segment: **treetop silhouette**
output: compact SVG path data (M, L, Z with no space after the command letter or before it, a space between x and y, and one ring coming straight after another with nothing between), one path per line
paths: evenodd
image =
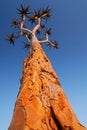
M12 26L13 26L20 31L19 32L19 33L15 35L14 34L13 32L11 35L7 35L7 41L11 42L9 43L13 45L15 44L15 40L19 38L21 36L25 37L27 39L27 43L25 44L25 48L29 48L32 43L34 43L39 42L40 44L47 43L47 45L51 47L52 46L56 48L58 48L58 43L57 41L53 41L49 40L49 35L51 35L51 28L46 28L45 24L47 24L44 22L48 22L47 21L51 16L51 9L49 7L43 8L37 9L39 10L34 10L32 13L30 10L30 6L22 5L21 3L20 8L19 10L17 7L17 11L19 15L19 20L18 20L15 18L12 22ZM35 24L35 25L31 31L30 29L26 27L26 21L29 22L31 22L31 24ZM45 34L45 38L46 36L45 40L44 40L40 38L41 32L43 33L41 34ZM39 38L37 38L37 35L39 35Z

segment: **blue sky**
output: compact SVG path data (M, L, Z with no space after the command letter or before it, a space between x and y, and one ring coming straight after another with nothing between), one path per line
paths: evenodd
M51 49L44 47L44 49L47 55L51 62L53 67L57 74L60 82L70 102L72 107L78 118L83 125L87 127L87 73L87 0L34 0L16 0L18 1L12 0L7 1L5 0L1 0L0 3L0 91L0 130L7 130L11 120L18 91L19 91L20 84L19 80L21 76L22 72L23 64L22 64L25 57L27 56L28 52L23 49L22 39L18 40L17 41L15 47L9 45L5 39L5 35L11 30L11 23L12 19L16 17L16 8L20 6L20 2L21 3L31 4L31 8L46 7L48 4L52 9L52 18L48 21L50 26L52 27L52 34L51 39L58 40L60 49L59 50Z

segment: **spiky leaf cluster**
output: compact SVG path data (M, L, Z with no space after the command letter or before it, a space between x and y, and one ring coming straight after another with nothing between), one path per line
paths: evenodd
M19 26L19 23L17 19L14 19L12 22L12 26L16 27L15 28Z
M10 44L14 45L14 42L17 37L13 34L15 33L10 34L12 35L7 35L7 39L6 40L10 42Z
M51 28L45 30L45 34L51 35Z
M42 15L44 19L50 18L51 16L51 10L48 6L45 10L43 7L42 11Z
M29 8L31 7L29 6L23 6L21 3L21 8L19 10L17 7L18 14L20 14L22 18L24 15L27 16L29 15L27 14L30 14Z

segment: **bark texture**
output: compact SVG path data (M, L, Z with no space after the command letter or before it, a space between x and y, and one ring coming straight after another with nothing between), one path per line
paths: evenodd
M29 54L24 61L23 66L24 64L24 66L21 79L20 78L21 84L20 89L18 94L16 102L12 119L11 123L8 129L9 130L87 130L84 126L81 125L72 109L68 100L58 80L58 78L56 74L52 68L51 64L41 47L39 43L34 43L31 48Z

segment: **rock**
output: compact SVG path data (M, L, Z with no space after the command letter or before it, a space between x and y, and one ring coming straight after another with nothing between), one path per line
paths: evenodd
M80 124L75 114L72 109L68 100L58 80L58 78L56 74L52 68L51 64L49 60L42 49L39 43L35 43L31 48L29 54L24 61L23 66L24 64L24 66L21 79L20 80L21 84L19 92L17 98L14 111L13 117L10 125L8 129L9 130L87 130L85 127Z

